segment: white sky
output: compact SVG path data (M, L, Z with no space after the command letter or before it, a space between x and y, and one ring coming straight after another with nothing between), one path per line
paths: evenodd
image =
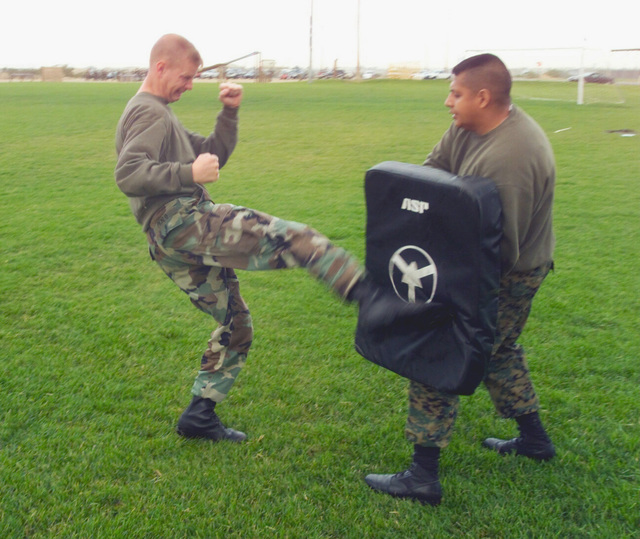
M201 53L205 64L222 63L257 50L280 66L308 66L311 0L199 0L141 2L134 0L112 0L105 2L70 0L21 2L17 0L5 3L2 9L2 29L0 33L0 67L34 68L56 65L106 68L147 67L149 48L164 33L179 33L194 43ZM611 0L596 3L561 0L486 0L482 2L467 0L431 2L427 0L360 0L360 66L385 68L392 64L413 64L430 68L453 67L469 48L488 50L570 47L595 49L640 48L640 5L637 0ZM313 68L330 67L337 58L339 67L355 67L358 48L357 31L357 0L313 0ZM254 66L255 59L244 63Z

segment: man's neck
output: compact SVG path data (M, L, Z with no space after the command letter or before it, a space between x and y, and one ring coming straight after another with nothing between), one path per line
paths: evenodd
M485 123L482 127L475 132L481 136L487 134L495 129L501 125L509 116L512 110L513 105L509 105L507 108L501 109L494 114L488 117Z
M156 94L153 90L153 85L149 79L145 79L142 84L138 90L138 94L139 93L145 92L153 95L157 95Z

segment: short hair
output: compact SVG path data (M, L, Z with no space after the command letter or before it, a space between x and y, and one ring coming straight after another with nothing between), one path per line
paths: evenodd
M150 56L150 66L160 60L165 60L168 64L173 65L186 59L198 66L202 66L202 59L200 54L194 45L185 38L176 34L166 34L157 41L152 48Z
M488 89L498 105L505 106L511 103L510 93L512 84L511 76L506 66L501 59L492 54L486 53L470 57L462 61L455 66L451 73L456 76L465 73L465 85L477 92L483 89Z

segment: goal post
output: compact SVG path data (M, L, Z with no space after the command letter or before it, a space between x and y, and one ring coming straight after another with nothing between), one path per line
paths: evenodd
M638 84L640 73L640 52L633 56L633 50L625 50L626 57L619 51L573 47L569 48L501 49L465 50L465 57L486 52L495 54L503 60L511 72L514 83L513 98L566 101L575 103L579 105L597 103L621 104L625 102L630 92L620 87L621 84L629 84L629 80Z

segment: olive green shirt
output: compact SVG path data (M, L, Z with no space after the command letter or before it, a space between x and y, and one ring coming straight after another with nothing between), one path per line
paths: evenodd
M555 182L555 162L551 146L541 127L522 110L514 106L506 120L484 136L452 125L428 156L424 164L461 176L480 176L493 180L498 190L503 208L503 239L501 245L502 270L503 276L512 271L526 271L552 261L555 241L552 224L552 211Z
M191 165L198 155L207 152L218 156L221 167L226 163L236 145L238 124L237 109L224 107L218 116L213 132L207 137L189 131L182 125L164 99L145 92L137 93L128 103L118 123L116 134L116 149L118 156L115 172L116 183L123 193L128 196L133 214L146 232L152 216L161 207L175 198L189 196L210 198L204 186L194 183Z

